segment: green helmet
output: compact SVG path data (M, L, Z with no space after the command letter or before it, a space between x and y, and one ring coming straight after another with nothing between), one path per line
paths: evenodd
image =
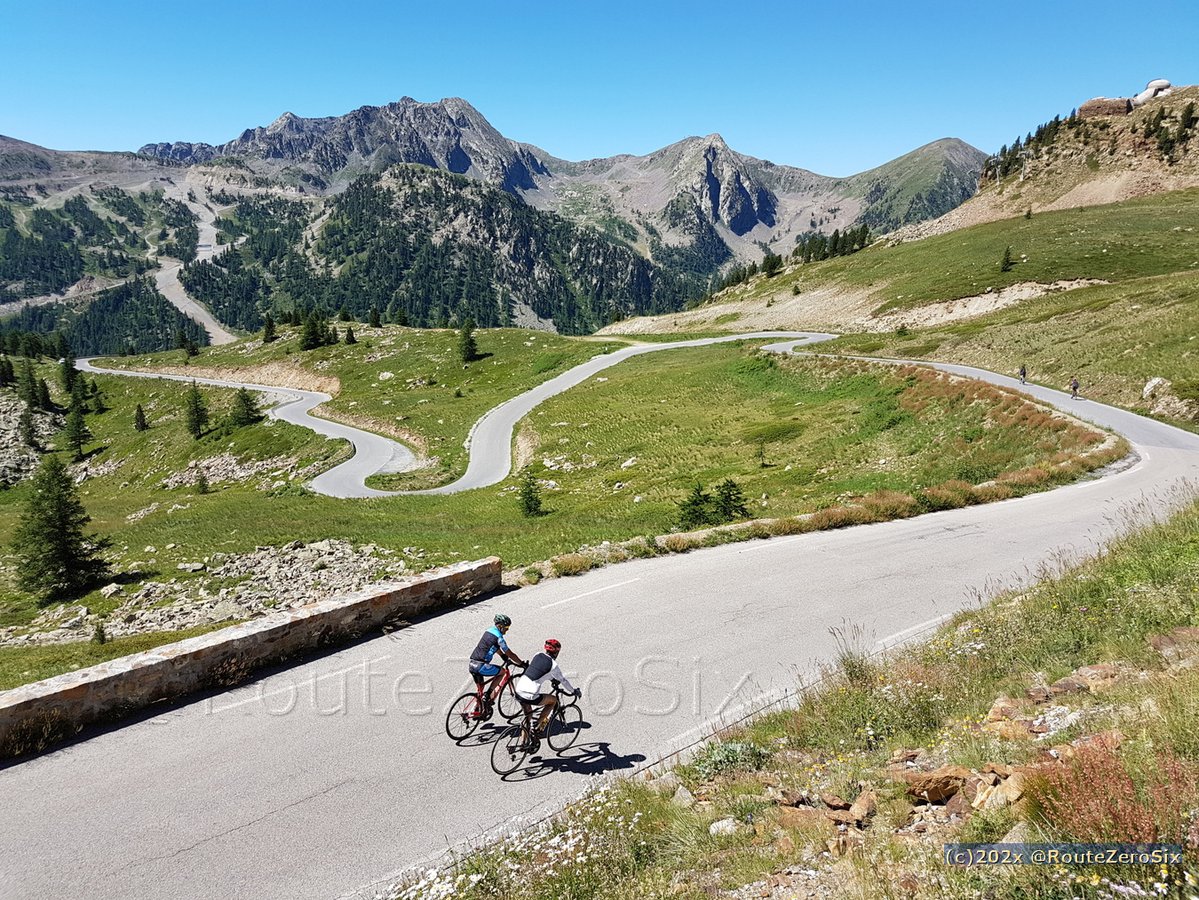
M511 619L507 615L501 614L497 614L494 618L494 624L498 627L507 627L511 626Z

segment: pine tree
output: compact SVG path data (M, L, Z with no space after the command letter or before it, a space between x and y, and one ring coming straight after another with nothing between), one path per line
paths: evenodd
M64 436L68 447L74 451L75 462L83 459L83 445L91 440L92 436L84 418L83 409L78 406L72 406L66 421Z
M540 487L530 468L526 467L522 473L518 496L520 508L523 516L530 518L538 517L543 514L543 507L540 492Z
M11 385L15 382L15 371L11 360L6 356L0 356L0 389L5 388Z
M32 360L27 357L22 362L20 374L17 383L17 390L18 396L28 407L39 407L39 397L38 382L33 367Z
M17 557L17 574L21 588L49 601L76 597L107 572L108 567L99 554L106 543L88 537L83 530L90 520L61 459L53 453L44 459L32 482L33 492L13 538L12 547Z
M344 341L346 345L353 345L357 343L357 340L353 330L352 326L347 326Z
M715 510L715 517L718 522L727 522L750 517L750 513L745 501L744 494L738 485L731 479L726 479L717 486L714 502Z
M18 427L18 432L22 443L31 448L38 449L38 443L35 425L32 412L32 407L28 404L24 404L19 418Z
M702 485L697 482L694 486L690 495L680 505L680 527L686 530L694 529L712 523L712 497L704 490Z
M106 404L104 395L97 381L91 380L89 387L89 392L91 400L91 412L98 414L106 412L108 408Z
M772 252L767 252L762 263L762 271L768 278L773 276L781 269L783 262L782 257Z
M315 349L323 345L326 338L326 333L323 323L319 320L316 312L311 312L304 321L300 340L299 349L303 351Z
M195 480L196 493L203 495L210 493L210 485L206 473L201 469L198 473Z
M1000 272L1007 272L1012 270L1014 264L1010 246L1006 246L1000 264Z
M185 399L185 414L187 431L197 440L202 436L208 424L208 412L206 403L196 384L193 382Z
M136 407L134 417L134 427L137 432L145 432L150 428L142 405L139 403Z
M43 410L49 412L54 410L55 408L48 384L44 378L38 380L38 406Z
M60 385L65 393L70 394L74 385L74 383L79 374L75 366L76 360L69 350L62 358L60 365Z
M338 315L338 320L344 323L352 321L350 313L347 307L344 304L340 309Z
M371 307L369 314L369 318L368 322L370 327L375 328L381 327L381 321L379 307L376 305Z
M233 426L239 428L254 424L262 417L256 401L250 391L241 387L236 393L229 419Z
M459 353L464 364L476 360L478 356L477 344L474 337L475 321L469 316L463 321L459 335Z
M277 336L276 331L276 323L269 312L264 316L263 339L263 344L271 343L276 340Z

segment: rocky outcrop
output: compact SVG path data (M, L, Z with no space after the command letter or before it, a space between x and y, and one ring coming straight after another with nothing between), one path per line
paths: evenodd
M4 390L0 395L0 487L10 486L30 476L37 467L40 457L39 452L22 441L19 431L19 421L25 404L12 393ZM53 436L61 426L62 416L35 410L33 415L35 432L40 446L48 446Z
M1128 98L1112 98L1098 97L1087 101L1078 108L1078 115L1082 118L1087 118L1103 116L1123 116L1131 112L1132 104Z
M240 157L294 163L307 163L323 174L332 175L354 161L365 162L376 171L396 163L416 163L493 183L511 192L535 187L534 176L548 173L541 161L528 149L504 137L464 99L449 98L433 103L422 103L407 97L382 107L364 106L340 117L306 118L287 112L267 126L247 129L235 139L220 145L180 142L147 144L138 151L144 155L190 163L203 163L219 157Z
M774 228L777 198L753 175L748 161L731 150L718 133L702 139L684 141L670 179L681 186L682 193L692 197L710 222L724 224L736 235L744 235L759 224Z

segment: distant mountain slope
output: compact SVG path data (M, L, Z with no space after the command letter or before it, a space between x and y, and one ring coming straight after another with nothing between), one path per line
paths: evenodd
M26 298L41 302L75 294L79 277L122 279L145 270L159 253L187 261L195 257L197 234L145 199L163 193L217 210L253 198L264 204L246 209L248 245L225 263L191 266L182 273L186 289L230 325L255 330L268 310L288 311L297 305L362 313L374 307L415 324L453 323L469 313L482 324L521 323L576 333L597 328L618 317L675 310L701 297L723 269L760 260L768 250L788 257L799 239L867 222L875 233L939 214L967 197L985 155L956 140L940 140L870 171L848 178L833 178L739 154L717 134L684 139L651 154L572 162L506 138L464 99L451 98L428 104L408 98L380 107L365 106L343 116L304 118L289 113L222 144L168 142L145 145L138 154L60 152L0 137L0 304ZM345 204L372 193L369 226ZM124 219L138 203L147 208L140 224ZM285 201L299 194L311 199L296 213ZM399 207L380 198L401 196Z
M956 140L937 141L871 171L840 180L734 152L718 134L687 138L644 157L626 155L580 162L561 160L538 148L506 139L467 101L455 97L428 104L405 98L382 107L363 107L340 117L303 118L287 113L268 126L245 130L238 138L217 146L182 142L149 143L138 151L148 157L199 165L232 160L302 189L336 193L361 173L378 172L397 162L424 165L483 181L521 197L532 206L601 228L654 258L678 256L672 248L688 248L687 266L710 272L735 256L747 260L760 258L763 244L785 253L802 233L839 229L862 220L878 232L944 213L970 195L985 154Z

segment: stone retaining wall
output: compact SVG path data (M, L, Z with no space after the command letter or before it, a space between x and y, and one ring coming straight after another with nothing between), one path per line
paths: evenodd
M408 582L376 585L363 591L264 617L0 693L0 758L38 750L77 731L88 724L126 714L160 700L177 698L202 688L235 683L255 669L310 649L357 637L392 619L421 615L494 590L500 585L502 565L498 556L437 569Z

